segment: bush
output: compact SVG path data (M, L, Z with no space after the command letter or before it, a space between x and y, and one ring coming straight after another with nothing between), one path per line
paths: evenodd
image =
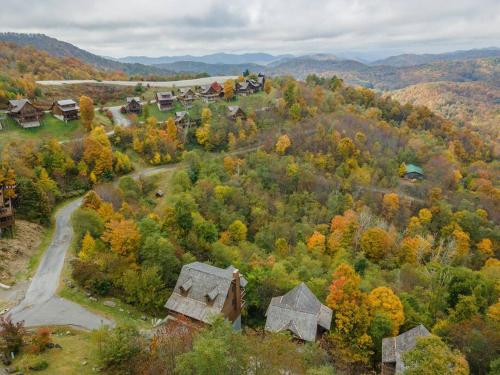
M51 333L49 329L44 327L45 328L39 328L36 333L32 336L29 351L32 353L37 354L43 352L48 346L51 342Z
M12 322L11 317L0 317L0 342L4 342L1 347L6 355L10 356L10 353L18 354L21 348L24 343L24 339L26 332L24 326L24 322L20 322L16 323Z
M48 368L49 366L48 362L44 360L41 360L29 366L29 369L33 371L42 371Z
M122 326L112 329L105 327L101 328L93 333L93 339L97 344L97 351L96 355L100 364L106 369L116 371L130 369L135 358L141 353L143 343L140 335L136 328L128 326Z
M86 289L95 294L103 296L108 294L112 286L112 283L108 275L107 275L98 269L95 264L79 260L75 260L71 262L72 266L72 278L76 281L78 285Z

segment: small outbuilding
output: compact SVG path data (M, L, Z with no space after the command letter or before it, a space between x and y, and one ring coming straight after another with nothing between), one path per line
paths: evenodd
M321 303L305 284L301 283L283 296L273 297L266 313L266 321L265 330L272 332L290 331L294 336L300 340L313 342L320 338L324 332L330 330L332 318L332 310Z
M80 112L78 104L74 100L70 99L66 99L62 100L59 100L53 103L52 110L53 115L57 118L63 121L67 121L76 120L80 118Z
M406 165L405 166L405 171L403 177L407 179L423 179L425 176L422 168L413 164L408 164Z
M244 120L246 119L246 115L244 111L238 106L229 106L227 107L228 113L228 117L232 119L232 120L236 120L238 118L242 118L240 119Z
M403 360L403 354L411 350L416 346L417 338L422 337L429 336L430 332L421 324L395 337L385 338L382 341L382 375L396 375L403 374L405 368Z
M140 114L142 110L142 105L141 101L139 97L127 97L126 101L127 101L125 108L126 113L131 113Z
M8 115L14 120L21 126L24 128L40 127L40 119L42 112L32 104L30 100L26 99L21 99L19 100L9 100L8 111Z

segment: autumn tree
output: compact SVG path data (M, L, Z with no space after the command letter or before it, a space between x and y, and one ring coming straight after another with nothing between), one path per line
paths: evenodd
M94 127L87 137L86 136L83 143L84 147L84 160L91 169L91 173L93 173L96 179L105 174L112 175L113 167L113 155L111 145L108 137L103 127Z
M232 100L234 97L234 81L232 80L226 80L224 83L224 98L228 101Z
M132 220L113 220L106 225L106 229L101 239L106 242L111 246L111 250L118 255L126 257L131 262L135 262L140 239L140 235L136 225Z
M373 317L378 314L387 315L392 323L392 333L394 336L398 334L399 328L404 322L404 315L403 306L400 300L389 287L377 287L370 292L367 299L369 307L370 313Z
M467 362L463 356L457 351L452 351L439 337L432 335L430 336L417 338L417 343L415 348L403 354L403 360L405 364L405 374L412 375L432 375L436 374L449 375L469 375L469 367Z
M271 79L266 79L264 85L264 91L266 94L270 94L270 93L272 89L272 84L270 80Z
M85 96L81 96L79 106L80 104L80 115L82 123L89 132L92 128L92 124L94 119L95 113L93 101L90 97Z
M317 251L321 253L325 252L325 246L326 238L323 234L318 231L315 231L309 238L307 244L308 249L312 251Z
M287 134L285 134L279 137L275 147L276 148L276 152L282 155L286 152L286 151L291 145L291 141Z
M382 260L385 256L389 254L391 250L393 245L393 241L392 236L388 232L381 228L377 227L374 227L367 230L362 234L361 241L361 247L365 254L367 258L376 261Z
M392 220L399 209L400 204L399 200L399 196L395 193L388 193L383 196L383 213L385 217L389 220Z

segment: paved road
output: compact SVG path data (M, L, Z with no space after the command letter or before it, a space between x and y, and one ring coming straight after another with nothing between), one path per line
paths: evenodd
M115 124L118 125L122 126L127 127L131 125L131 123L128 117L122 113L121 112L121 106L115 106L113 107L108 107L107 109L112 113L114 121Z
M25 321L26 326L55 325L71 325L82 328L91 329L97 328L103 324L113 326L114 322L90 312L79 305L56 296L61 273L64 265L65 256L73 238L73 230L71 224L71 216L81 203L81 198L71 202L59 210L56 215L56 225L54 235L51 243L47 249L24 297L20 304L13 308L9 313L15 321Z
M236 76L215 76L209 77L187 80L169 81L110 81L106 80L102 81L90 80L54 80L38 81L35 83L42 85L53 85L76 84L83 84L88 83L109 85L130 86L135 86L139 83L145 86L149 85L151 87L187 87L201 85L207 85L215 81L222 83L229 79L234 79L239 78Z

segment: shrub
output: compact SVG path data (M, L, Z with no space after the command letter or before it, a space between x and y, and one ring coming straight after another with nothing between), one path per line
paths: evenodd
M48 368L49 366L48 362L44 360L41 360L29 366L29 369L33 371L42 371Z
M42 352L47 348L51 341L51 333L49 329L45 327L43 328L39 328L35 334L31 337L31 342L29 350L32 354L33 353L37 354Z
M11 353L17 354L20 350L24 342L24 338L26 334L24 326L24 322L13 323L10 317L0 317L0 338L4 345L2 345L5 354L8 355Z

